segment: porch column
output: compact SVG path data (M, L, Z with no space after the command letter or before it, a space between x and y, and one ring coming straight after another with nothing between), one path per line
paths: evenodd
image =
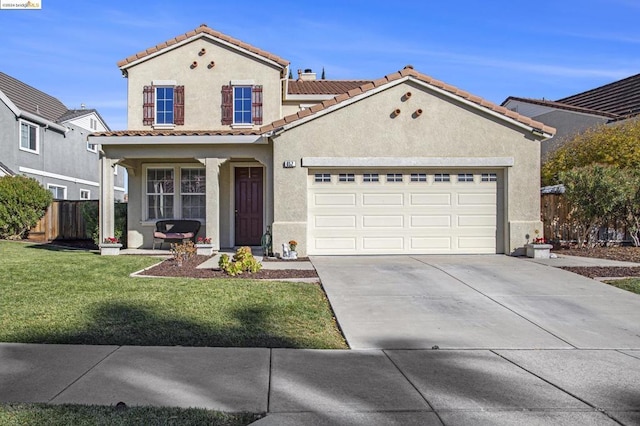
M214 250L220 250L220 196L219 173L220 165L226 160L218 158L204 158L206 181L205 209L206 213L206 237L211 238L212 245Z
M114 204L115 200L114 195L114 167L118 160L114 159L108 158L103 155L100 161L100 191L99 214L99 242L103 242L106 237L114 237L115 226L114 225Z

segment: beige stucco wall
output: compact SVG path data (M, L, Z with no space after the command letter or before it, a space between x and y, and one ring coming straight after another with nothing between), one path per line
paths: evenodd
M539 157L540 144L523 130L475 109L455 102L412 82L405 82L284 132L274 139L274 212L273 237L275 245L294 238L300 243L298 250L302 256L306 253L307 230L307 168L300 167L302 157L513 157L513 166L505 168L503 227L506 235L501 245L507 253L513 252L526 243L526 234L533 235L534 229L541 229L539 209ZM296 160L296 168L282 168L285 160ZM423 112L418 118L412 113L421 108ZM398 108L402 112L394 118L392 112ZM403 96L409 91L413 94L408 100Z
M218 233L221 247L229 247L233 245L234 219L233 212L234 194L232 189L234 166L256 166L261 165L265 167L264 204L265 225L273 221L272 148L271 144L245 144L241 145L221 144L200 145L180 143L178 138L175 145L103 145L102 148L108 158L118 159L122 165L127 167L129 174L128 192L129 196L128 219L128 248L151 248L153 239L154 221L147 221L143 209L145 194L145 166L165 164L170 165L195 165L204 167L205 159L222 159L218 177L219 205L214 205L210 200L215 199L211 182L207 181L206 195L207 199L207 209L214 208L219 209L219 228ZM199 235L211 237L216 234L204 220Z
M231 127L221 125L221 88L232 80L253 80L254 84L263 86L263 123L269 123L281 117L281 92L280 69L255 58L215 43L209 39L199 38L189 43L147 60L128 69L128 129L151 129L151 126L143 126L143 86L152 84L152 80L174 80L176 84L185 86L185 124L175 128L183 130L222 129ZM211 61L216 62L213 68L208 66ZM198 55L203 47L207 53ZM199 64L195 67L191 67L194 60Z

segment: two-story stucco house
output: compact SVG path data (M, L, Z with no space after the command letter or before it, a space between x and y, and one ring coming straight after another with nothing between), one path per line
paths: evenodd
M99 179L100 173L98 147L87 142L87 136L92 132L109 130L99 113L94 109L69 109L59 100L8 75L0 72L0 175L24 175L36 179L44 187L51 191L55 199L87 200L100 198ZM111 188L116 199L123 200L124 192L125 169L113 169L114 177L114 184Z
M289 61L203 26L120 61L117 66L128 79L128 130L94 133L88 140L103 150L101 231L104 237L113 234L113 213L110 202L114 164L125 166L129 173L128 247L133 248L151 247L155 221L166 218L200 219L201 234L211 238L218 248L258 244L267 226L272 226L274 249L278 252L281 244L296 239L300 255L392 254L409 253L516 253L540 229L539 190L540 141L553 135L554 129L418 72L409 66L376 80L348 81L315 80L313 72L299 72L297 80L289 79Z

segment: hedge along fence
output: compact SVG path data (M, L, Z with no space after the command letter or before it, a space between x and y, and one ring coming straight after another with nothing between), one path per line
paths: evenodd
M37 225L30 230L28 240L40 242L58 240L89 240L93 239L94 226L97 221L97 214L99 207L99 201L95 200L81 200L77 201L65 200L54 200L43 217ZM125 220L125 224L124 228L126 229L127 204L118 202L116 205L116 216L121 217ZM96 216L95 221L87 221L82 211L88 207L95 211Z
M570 214L570 209L563 194L553 193L541 194L541 219L543 223L543 227L544 237L550 241L563 242L577 242L579 238L579 233L580 229L571 221ZM620 221L613 221L608 226L599 228L595 234L589 237L604 243L609 242L627 242L631 241L624 224Z

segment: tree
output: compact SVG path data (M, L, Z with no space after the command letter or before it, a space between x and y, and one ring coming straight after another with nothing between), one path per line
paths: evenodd
M567 172L574 168L587 166L592 164L611 165L623 169L635 168L640 167L640 118L617 124L597 126L577 135L549 156L544 163L541 170L542 184L547 185L557 184L562 173Z
M52 194L44 188L34 179L23 176L4 176L0 178L0 238L13 239L19 239L24 237L27 233L44 215L48 207L52 201Z
M569 171L560 174L560 179L565 187L565 196L570 208L570 217L577 226L579 233L578 244L588 244L594 247L597 241L593 236L601 226L607 226L611 219L625 217L629 200L629 186L620 182L626 182L624 173L616 166L589 165L582 167L576 167Z

